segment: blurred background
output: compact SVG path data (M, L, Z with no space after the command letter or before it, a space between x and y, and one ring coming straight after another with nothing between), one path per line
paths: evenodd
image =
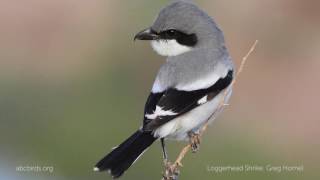
M133 42L134 34L152 23L156 15L169 0L150 1L146 0L125 1L109 0L31 0L27 1L3 0L0 5L0 179L21 180L47 179L51 180L112 179L105 173L96 173L92 171L94 164L114 146L117 145L140 126L143 115L143 107L158 69L164 59L153 52L148 43L142 42ZM230 104L205 134L199 153L187 155L183 162L180 179L215 179L228 180L251 179L295 180L306 179L311 180L320 178L320 139L319 105L320 97L320 22L320 1L308 0L271 0L267 1L251 0L234 1L230 0L199 0L194 1L213 17L224 31L227 45L237 66L257 38L259 43L255 51L249 59L234 88L234 92ZM125 175L122 179L160 179L162 170L162 155L158 141L145 154ZM268 173L264 172L236 173L214 173L207 170L208 166L232 166L245 164L254 165L303 165L303 172ZM53 172L24 172L15 170L20 166L49 166L54 168ZM169 142L169 158L174 159L183 145Z

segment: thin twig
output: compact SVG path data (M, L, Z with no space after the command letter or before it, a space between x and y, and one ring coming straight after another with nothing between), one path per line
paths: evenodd
M181 162L185 156L190 150L191 148L191 144L188 144L182 149L174 163L170 165L169 170L167 169L164 170L166 171L163 177L163 180L175 180L177 177L178 172L179 174L179 167L182 167L182 162ZM231 83L231 85L232 87L235 83L241 72L243 71L244 67L245 64L248 58L252 53L255 49L258 42L258 40L257 39L251 47L247 54L243 57L235 77ZM209 121L216 113L218 111L224 106L226 106L229 104L225 104L225 99L227 95L228 91L226 90L225 89L224 94L216 111L216 112L213 113L208 120L204 125L200 131L199 135L201 138L203 134L206 130L209 124Z

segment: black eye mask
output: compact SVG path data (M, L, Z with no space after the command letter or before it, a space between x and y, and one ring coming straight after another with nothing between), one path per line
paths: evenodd
M195 46L197 43L197 36L194 34L187 34L183 32L173 29L168 29L170 30L163 31L159 33L158 33L160 38L159 39L171 40L175 40L180 44L191 47Z

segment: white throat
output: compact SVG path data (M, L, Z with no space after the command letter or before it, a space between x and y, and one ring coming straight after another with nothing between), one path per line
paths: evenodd
M176 40L152 40L151 43L152 48L160 55L165 56L176 56L182 54L191 50L193 48L179 44Z

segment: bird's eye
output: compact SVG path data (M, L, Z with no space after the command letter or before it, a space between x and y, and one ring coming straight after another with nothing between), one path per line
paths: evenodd
M166 33L168 37L172 37L171 38L176 36L177 32L176 30L172 29L168 30L167 29Z

